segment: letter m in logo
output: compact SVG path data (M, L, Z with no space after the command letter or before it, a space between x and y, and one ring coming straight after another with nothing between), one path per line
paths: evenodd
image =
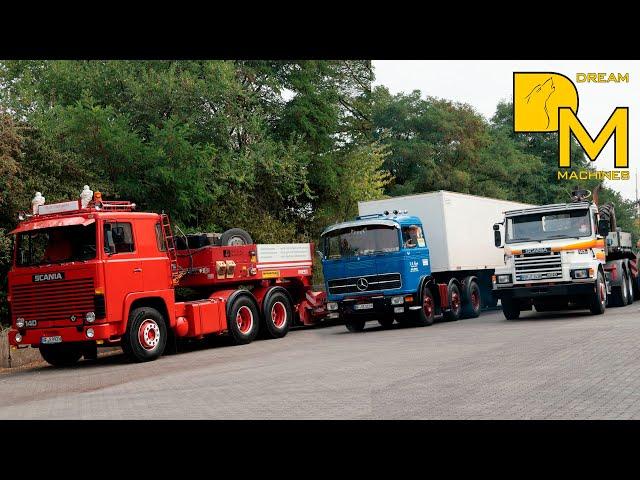
M627 168L629 152L628 123L629 111L627 107L617 107L595 138L592 138L571 108L558 107L559 147L559 167L570 167L571 147L571 137L572 133L591 161L595 161L612 136L614 136L614 168Z

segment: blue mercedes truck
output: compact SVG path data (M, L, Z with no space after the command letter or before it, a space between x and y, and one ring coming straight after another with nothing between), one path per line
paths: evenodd
M440 191L423 194L359 203L359 216L352 220L331 225L322 232L318 248L321 255L329 318L341 318L350 331L362 331L369 320L376 320L384 327L389 327L395 322L419 326L431 325L436 317L451 320L477 317L483 306L495 306L497 301L493 294L492 279L496 268L503 265L503 256L495 247L491 229L494 222L502 216L504 210L523 204L450 192Z

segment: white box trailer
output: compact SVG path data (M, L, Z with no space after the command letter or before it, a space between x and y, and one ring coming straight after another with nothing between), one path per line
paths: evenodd
M460 272L479 276L485 302L493 304L488 298L492 289L490 279L496 267L504 266L503 250L495 247L493 225L503 220L505 211L531 207L533 205L441 190L428 193L402 196L379 200L358 202L359 215L365 215L405 210L407 214L419 217L422 221L424 232L429 249L432 274L437 277L444 277Z

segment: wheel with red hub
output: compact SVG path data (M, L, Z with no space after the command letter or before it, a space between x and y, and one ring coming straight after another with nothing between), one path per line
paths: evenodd
M473 278L464 282L465 288L465 294L463 297L463 318L475 318L479 316L481 308L481 297L479 285Z
M596 315L603 314L606 308L607 298L607 293L605 281L601 271L598 270L596 281L594 285L594 290L591 295L590 304L590 309L591 313Z
M448 287L448 297L449 309L444 315L445 320L451 321L455 321L461 318L462 312L462 298L460 290L456 283L451 282Z
M429 326L434 323L436 306L435 300L432 292L428 285L425 285L422 292L421 304L422 308L414 311L414 323L420 326Z
M290 300L287 294L283 290L273 292L265 298L263 306L263 320L262 327L264 334L267 338L283 338L288 332L293 320L293 308Z
M130 313L126 331L122 338L121 344L124 354L132 361L137 362L141 362L153 360L159 357L164 351L166 344L168 335L166 322L162 314L153 308L147 307L142 307L132 310Z
M259 315L256 303L253 298L243 294L237 297L232 303L228 311L227 322L228 330L233 340L237 344L248 344L256 338L259 330Z

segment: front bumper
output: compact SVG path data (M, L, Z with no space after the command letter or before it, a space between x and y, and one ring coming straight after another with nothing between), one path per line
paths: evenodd
M14 328L10 330L8 336L10 345L19 347L30 345L36 347L40 345L42 337L49 337L60 336L62 339L62 343L97 341L109 342L115 339L118 335L118 326L114 324L96 324L77 327L44 328L22 329L18 330ZM85 332L91 327L94 331L94 336L90 338ZM21 333L22 338L20 342L16 342L16 334Z
M500 298L527 299L538 297L566 297L583 296L595 293L595 282L591 282L576 282L560 284L543 284L528 286L517 286L498 288L493 290L493 294Z

